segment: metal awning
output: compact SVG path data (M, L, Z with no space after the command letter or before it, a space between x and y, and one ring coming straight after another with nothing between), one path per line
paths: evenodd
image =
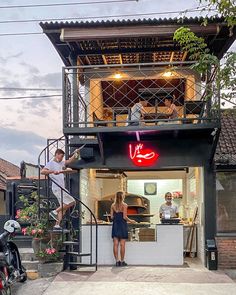
M182 52L179 46L173 40L173 35L176 29L182 26L187 26L199 36L204 38L211 52L221 58L235 40L236 36L236 28L231 32L222 18L208 19L208 26L202 26L204 18L185 18L181 20L175 18L173 19L114 20L110 21L74 22L52 22L40 23L40 25L58 52L66 66L76 65L75 63L82 65L94 65L125 64L163 62L179 62L188 60L188 56L187 52Z

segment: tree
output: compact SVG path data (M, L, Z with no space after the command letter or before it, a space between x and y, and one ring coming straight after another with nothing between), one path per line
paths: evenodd
M228 24L228 26L232 28L233 27L236 25L236 5L235 0L199 0L199 4L206 4L202 11L207 11L207 16L212 15L212 11L216 10L216 14L214 15L213 13L213 16L215 16L219 14L223 16Z
M213 90L221 89L221 100L227 101L236 105L236 102L233 101L236 91L236 52L227 52L221 62L215 55L211 54L203 38L196 36L189 28L185 27L181 27L175 31L173 39L178 43L179 43L183 51L188 51L189 59L195 61L192 67L194 69L203 77L207 77L206 73L210 71L208 70L214 68L215 78L213 87L210 87L211 91L207 93L213 96ZM207 3L206 7L203 8L204 11L208 9L209 12L214 7L224 18L231 30L236 24L236 6L234 5L235 1L227 0L199 0L200 4ZM207 26L207 16L204 21L203 25ZM208 82L212 84L212 81L206 81L207 84Z

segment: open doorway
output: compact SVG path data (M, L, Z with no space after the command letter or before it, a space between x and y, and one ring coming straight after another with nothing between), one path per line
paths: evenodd
M126 201L128 205L128 213L130 218L135 218L137 222L136 226L137 230L132 229L132 233L129 236L130 241L141 242L151 242L156 241L158 244L158 228L155 237L151 229L161 223L159 215L159 208L165 201L165 193L171 192L173 198L172 203L178 207L180 222L183 226L183 255L192 259L197 259L204 263L204 217L203 168L199 167L186 167L173 170L157 171L126 171L102 169L84 169L81 173L81 198L89 207L93 209L100 224L109 225L110 221L109 217L110 209L115 193L122 190L126 193ZM84 222L88 222L85 215Z

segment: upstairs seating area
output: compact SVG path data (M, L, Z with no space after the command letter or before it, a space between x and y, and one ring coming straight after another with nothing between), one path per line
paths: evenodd
M135 66L129 65L119 67L115 66L103 67L69 67L64 69L65 88L64 89L64 100L63 104L65 108L64 117L64 128L91 128L96 127L105 128L110 127L115 128L135 125L148 126L158 126L164 124L201 124L217 120L219 107L219 97L210 97L206 95L207 84L202 82L200 77L193 71L189 65L184 63L178 67L156 63L148 66L139 64ZM135 105L139 104L143 105L141 114L137 119L134 113L136 108ZM76 85L73 84L75 74L78 77ZM172 113L174 108L174 116Z

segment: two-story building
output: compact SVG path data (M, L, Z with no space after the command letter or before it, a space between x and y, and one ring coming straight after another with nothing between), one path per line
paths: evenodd
M127 192L127 199L129 206L129 215L136 219L140 224L130 231L130 241L127 245L127 261L131 264L183 264L183 251L196 255L204 262L204 250L206 240L216 238L216 193L214 156L220 133L220 95L214 95L209 98L209 89L214 81L214 69L209 69L207 77L201 77L191 67L195 61L189 60L189 53L181 51L180 46L172 40L175 30L182 26L186 26L199 36L203 37L211 52L221 59L235 39L236 31L231 32L223 19L209 19L208 26L203 26L201 18L184 18L181 23L174 19L154 19L90 22L52 22L40 24L46 34L62 59L65 66L63 70L63 131L65 138L67 156L76 148L85 145L81 151L81 159L72 166L80 171L71 177L70 188L73 194L77 194L94 212L101 222L99 229L98 264L112 264L112 258L109 221L109 207L115 192L122 189ZM166 191L172 192L184 224L185 238L183 243L183 225L159 225L159 209ZM140 101L143 102L143 112L136 123L134 116L135 108ZM170 116L167 103L170 97L176 109L176 116ZM89 222L85 215L83 223ZM86 237L86 228L82 234Z

